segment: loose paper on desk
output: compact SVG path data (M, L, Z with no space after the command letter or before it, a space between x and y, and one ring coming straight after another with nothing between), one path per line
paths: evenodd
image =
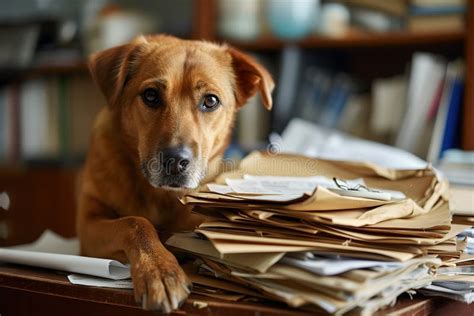
M66 239L50 231L45 231L38 240L30 244L5 248L0 248L0 262L12 263L51 269L88 275L116 280L130 278L130 272L129 267L115 260L79 256L79 244L77 239Z

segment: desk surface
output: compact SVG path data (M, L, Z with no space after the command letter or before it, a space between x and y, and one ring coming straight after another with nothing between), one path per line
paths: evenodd
M0 315L72 315L155 315L152 313L146 312L135 306L132 290L99 288L76 285L71 284L63 273L42 269L11 265L0 265ZM173 314L180 315L223 315L228 316L239 315L308 315L307 313L290 309L282 305L259 305L251 303L231 302L195 295L191 295L181 309ZM474 304L468 305L441 298L432 298L416 297L412 299L403 296L393 307L380 311L377 315L429 315L433 314L442 315L470 316L474 315Z

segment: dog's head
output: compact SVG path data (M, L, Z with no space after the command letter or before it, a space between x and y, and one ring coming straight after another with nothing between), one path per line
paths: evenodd
M160 35L141 37L128 44L106 50L93 55L90 60L89 67L94 80L104 94L110 106L120 121L120 126L125 142L130 145L143 174L152 186L170 188L196 188L205 175L210 160L218 158L225 150L236 111L245 104L248 98L260 91L264 106L269 110L272 105L271 93L275 84L268 72L251 57L233 48L200 41L181 40L173 37Z

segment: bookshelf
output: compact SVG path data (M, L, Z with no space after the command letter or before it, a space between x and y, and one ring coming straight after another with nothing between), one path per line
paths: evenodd
M239 48L243 50L256 51L277 51L289 45L294 45L302 48L311 49L336 48L373 47L389 47L421 45L455 44L464 43L469 32L465 31L452 31L441 33L416 33L396 32L376 34L370 34L354 32L342 38L331 38L320 36L313 36L297 41L285 41L269 36L262 37L253 42L242 42L222 39L217 37L213 37L213 41L222 42ZM77 73L87 72L87 65L86 61L79 61L75 63L61 65L32 67L27 74L38 75L74 74Z
M201 39L205 39L218 42L226 43L244 50L253 51L277 51L289 45L294 45L302 48L311 49L320 49L343 48L349 49L358 47L365 48L414 46L427 45L440 45L461 44L465 42L468 35L468 31L451 31L442 33L418 33L396 32L373 34L354 32L342 38L332 38L320 36L313 36L297 41L285 41L269 36L262 37L252 42L242 42L222 39L216 36L205 37L195 34L192 38ZM25 74L29 76L56 75L64 75L82 73L87 73L87 65L86 61L79 61L75 63L62 65L33 67Z
M376 53L380 51L387 52L405 62L410 53L420 47L429 47L434 50L454 51L465 58L466 64L462 145L465 149L474 150L474 5L469 5L466 30L453 32L414 33L402 32L371 34L353 32L342 38L332 38L313 36L297 41L284 41L266 35L252 42L225 41L229 44L248 51L278 53L286 46L293 45L310 50L335 50L353 53L357 58L353 62L352 69L361 69L371 57L363 57L367 52ZM11 215L5 212L0 213L0 246L33 240L39 235L46 222L51 223L56 230L66 236L74 236L74 217L75 199L74 188L79 165L75 164L67 167L63 164L56 164L52 166L30 166L16 163L12 165L0 165L0 191L6 190L13 201L19 201ZM193 2L194 10L192 38L220 42L224 41L217 35L217 0L198 0ZM31 78L58 76L65 77L88 74L86 61L78 61L73 63L64 65L35 67L22 72L12 80L19 81ZM5 221L9 225L10 235L6 240L2 240L2 225ZM394 63L391 68L399 67L400 63ZM44 216L34 216L35 211Z
M468 1L467 23L466 30L459 32L451 32L415 33L405 32L374 34L366 34L354 33L342 38L335 39L313 36L302 40L290 42L280 40L270 37L264 37L249 43L226 41L230 44L246 50L262 51L267 50L278 50L287 45L296 45L308 49L338 48L347 49L357 48L376 49L383 47L388 47L404 49L408 47L417 47L426 45L435 46L442 46L448 49L453 45L460 44L466 65L466 71L464 95L462 135L462 147L466 150L474 150L474 4ZM196 5L194 37L214 41L220 41L216 31L217 0L199 0Z
M435 33L415 33L399 32L372 34L353 32L342 38L333 38L318 36L312 36L302 40L291 42L284 41L271 37L264 37L250 43L243 42L227 41L230 44L246 50L254 50L258 51L269 50L278 50L288 45L294 45L308 49L341 48L366 47L372 47L391 46L389 47L416 45L431 44L445 44L460 43L465 41L466 33L462 31L453 31L455 32Z

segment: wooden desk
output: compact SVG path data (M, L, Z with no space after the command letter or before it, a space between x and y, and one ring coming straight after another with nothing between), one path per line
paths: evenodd
M0 316L61 315L73 316L96 315L112 315L116 316L127 315L156 315L151 312L146 312L135 305L132 290L96 288L69 284L65 274L49 270L12 265L0 265ZM282 305L258 305L250 303L237 303L224 301L196 295L191 295L182 308L172 315L223 315L227 316L240 315L244 316L249 315L310 315L307 313L290 309ZM412 300L405 296L393 307L380 311L376 315L445 315L468 316L474 315L474 304L468 305L446 299L417 297Z

